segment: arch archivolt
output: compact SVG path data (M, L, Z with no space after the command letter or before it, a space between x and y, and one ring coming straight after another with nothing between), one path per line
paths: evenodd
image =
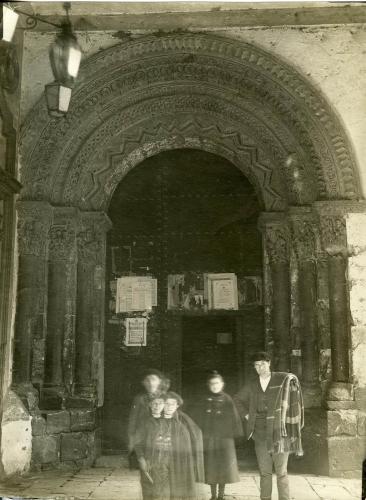
M284 208L286 199L292 201L289 193L293 192L291 184L287 185L288 181L285 170L286 159L290 152L296 153L302 165L306 165L306 155L290 135L285 136L281 123L268 114L264 118L256 116L252 105L240 108L211 96L192 94L180 94L174 92L162 97L145 100L119 112L112 113L88 138L74 156L69 152L69 158L63 159L70 165L66 176L64 167L60 163L54 175L56 180L52 196L56 201L64 199L68 203L73 202L74 185L78 184L83 187L83 194L77 193L77 199L82 199L86 206L91 202L93 207L102 206L103 192L97 194L96 189L108 183L108 176L115 178L115 169L128 163L127 157L139 150L147 151L146 143L154 141L162 144L170 142L171 147L192 147L192 143L188 139L196 138L194 143L199 147L205 142L215 144L210 150L217 153L228 157L248 176L256 187L265 208L275 210ZM248 160L247 149L255 150L256 159ZM119 181L127 170L123 169L120 173ZM315 190L310 188L305 192L313 194ZM100 200L97 204L95 196Z
M91 57L84 63L67 118L61 121L48 119L43 98L23 127L22 156L22 180L26 187L22 197L67 204L72 200L80 200L85 208L105 206L110 193L96 193L97 183L110 185L109 179L121 179L115 170L131 163L131 157L147 154L149 140L158 142L171 140L171 134L182 137L190 114L191 139L197 144L207 141L226 147L237 164L255 183L258 189L262 179L255 164L260 164L271 170L269 184L262 187L261 200L269 210L287 204L306 204L318 199L359 198L359 187L353 157L341 127L323 97L291 67L255 46L212 35L187 33L154 37L146 37L115 46ZM240 162L240 149L235 153L235 133L239 144L256 148L257 162Z

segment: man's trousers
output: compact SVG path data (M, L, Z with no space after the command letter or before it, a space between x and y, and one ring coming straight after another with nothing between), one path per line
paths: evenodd
M260 490L261 500L270 500L272 492L272 477L273 465L275 470L277 478L278 496L279 500L290 500L289 489L289 484L287 472L287 466L289 453L278 453L274 454L268 452L266 440L257 438L255 441L255 448L260 474Z

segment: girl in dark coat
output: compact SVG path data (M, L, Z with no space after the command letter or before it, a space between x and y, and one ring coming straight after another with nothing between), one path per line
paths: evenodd
M239 482L239 477L235 445L234 439L243 435L242 423L240 417L231 397L223 391L224 387L224 379L218 372L214 371L209 376L207 380L208 392L207 396L199 402L196 408L196 420L203 433L204 451L205 482L211 486L211 500L217 499L221 500L224 498L225 484Z

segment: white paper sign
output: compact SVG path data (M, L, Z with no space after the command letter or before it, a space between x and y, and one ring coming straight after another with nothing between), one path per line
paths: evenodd
M205 275L206 284L205 288L205 292L208 296L208 303L209 309L213 309L238 310L238 302L237 279L235 273L218 273L216 274L209 274Z
M157 280L149 276L139 277L134 276L132 277L122 277L117 279L116 306L116 313L119 313L135 311L150 311L152 307L157 305Z
M147 346L147 318L135 317L130 318L126 318L126 331L125 346Z

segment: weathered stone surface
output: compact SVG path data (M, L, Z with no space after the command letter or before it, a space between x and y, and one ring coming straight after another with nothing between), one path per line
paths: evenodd
M45 413L47 423L46 430L47 428L47 433L51 434L55 434L63 432L66 432L70 430L70 415L68 411L63 410L59 411L52 411Z
M20 398L14 392L10 390L3 402L3 413L1 423L1 448L0 453L1 465L5 474L9 475L26 472L29 467L31 458L32 439L31 424L31 417L24 406Z
M71 431L92 430L95 426L95 410L85 409L75 409L70 411L71 423Z
M366 387L357 387L355 390L355 399L357 406L360 410L364 410L366 407Z
M328 436L334 436L344 435L355 436L357 433L357 410L340 410L336 411L327 411L328 429Z
M358 435L361 436L366 436L366 413L364 412L358 414ZM366 438L365 439L366 441Z
M34 436L32 444L32 461L36 463L46 464L47 463L53 463L59 461L59 449L60 441L59 436L46 436Z
M32 419L32 432L33 436L37 436L42 435L45 433L46 429L46 420L40 415L34 415Z
M328 395L328 401L349 401L354 399L354 392L352 384L339 382L335 382L331 384Z
M66 434L62 434L61 439L61 461L76 460L86 458L88 454L89 449L88 436L81 432Z
M346 472L359 474L364 456L364 437L330 437L328 440L329 468L329 476L338 476L342 473Z
M332 410L349 410L356 409L357 407L355 401L327 401L326 404L327 409Z
M351 327L351 345L352 351L353 369L354 377L355 381L359 387L366 388L366 371L365 367L366 351L366 318L363 326L355 326ZM363 295L365 295L366 281L365 282L362 291ZM365 304L366 307L366 301Z

